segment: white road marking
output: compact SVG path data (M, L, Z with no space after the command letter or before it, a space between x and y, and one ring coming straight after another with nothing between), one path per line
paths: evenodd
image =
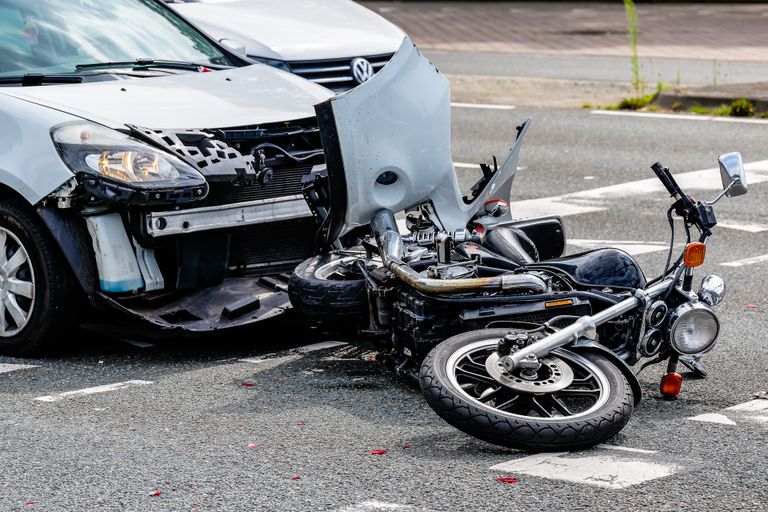
M345 342L333 341L325 341L327 342L322 342L304 346L296 348L296 351L300 353L309 353L330 348L340 347L349 345Z
M595 446L595 448L612 450L646 454L654 454L659 452L654 450L650 450L635 448L614 445L604 444L599 444Z
M660 251L667 251L669 247L668 243L656 242L633 241L611 240L572 239L568 239L567 244L584 249L594 249L608 247L618 248L625 251L633 256Z
M747 402L735 405L726 409L726 410L739 411L743 411L752 412L759 411L768 410L768 399L754 399Z
M510 105L489 104L473 103L468 103L454 102L450 104L452 107L461 108L472 108L483 109L506 110L512 110L517 107Z
M552 453L531 455L496 465L489 468L492 470L584 484L613 489L620 489L652 480L669 476L679 471L679 467L650 462L640 459L632 459L625 457L568 454L564 453Z
M764 262L768 261L768 254L762 255L743 259L726 262L719 264L723 266L734 267L741 267Z
M460 168L475 169L479 170L481 165L477 164L469 163L453 162L454 167Z
M744 118L690 114L674 114L646 112L625 111L601 110L592 110L590 114L599 115L629 117L649 118L671 120L702 121L750 124L768 124L768 120L764 119Z
M11 364L8 363L0 363L0 374L7 373L19 370L29 369L37 367L36 365Z
M568 216L607 210L607 201L649 194L669 195L660 181L655 177L554 196L520 201L514 201L511 206L515 218L535 217L556 214L562 216ZM723 190L718 168L676 173L674 178L682 188L688 190ZM745 164L750 185L768 181L768 159Z
M427 512L426 509L422 509L404 505L375 501L367 501L361 503L337 509L336 512L386 512L390 511L405 512Z
M45 402L55 402L67 399L94 394L114 391L133 386L141 386L154 384L150 381L138 380L131 380L123 382L116 383L78 390L70 391L57 394L37 397L34 400Z
M726 221L718 221L717 227L723 228L743 231L751 233L757 233L761 232L768 231L768 225L762 224L739 223Z
M254 364L259 365L259 369L262 370L271 369L288 362L291 362L304 356L296 354L281 356L277 356L273 354L267 354L267 355L259 357L239 359L238 362Z
M726 416L722 414L716 413L707 413L687 418L688 420L695 421L713 423L721 424L726 425L736 425L736 422L730 419Z

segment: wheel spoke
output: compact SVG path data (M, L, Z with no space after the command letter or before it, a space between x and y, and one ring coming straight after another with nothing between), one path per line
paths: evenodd
M507 412L509 407L516 404L520 397L520 395L515 395L515 396L508 400L500 404L494 406L496 409Z
M4 334L5 333L7 329L6 316L6 310L4 302L0 300L0 334Z
M6 282L7 290L11 293L25 297L29 299L34 299L34 283L27 281L23 281L19 279L15 278L8 278Z
M574 415L561 400L554 394L548 396L552 404L557 411L564 416L569 416Z
M544 417L550 418L552 415L547 408L543 407L537 400L537 399L531 396L531 400L532 409L539 413Z
M16 301L14 296L9 295L3 301L8 311L16 324L17 328L22 328L26 323L26 314L21 308Z
M557 391L557 394L569 397L589 397L598 398L600 394L600 389L594 389L590 390L588 389L577 389L568 388Z
M0 230L0 266L6 263L7 259L6 252L6 248L7 238L5 230Z
M24 251L20 246L9 260L2 265L3 270L5 271L7 276L14 276L16 271L28 260Z
M487 375L482 375L468 370L462 367L455 367L456 377L462 377L473 380L477 382L492 385L498 385L498 383L491 377Z

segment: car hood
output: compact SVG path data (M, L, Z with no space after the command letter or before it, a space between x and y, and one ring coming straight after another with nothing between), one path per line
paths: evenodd
M230 38L245 43L248 55L289 61L329 59L394 53L402 42L404 34L400 29L374 12L349 0L224 0L207 0L207 1L169 5L217 39Z
M314 105L328 98L333 94L326 89L296 76L259 64L245 67L208 73L187 73L169 76L76 84L11 88L0 88L0 93L45 106L115 128L132 125L157 129L199 129L244 126L314 117Z

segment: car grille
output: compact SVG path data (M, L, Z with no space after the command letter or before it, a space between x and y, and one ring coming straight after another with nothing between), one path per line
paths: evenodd
M288 63L294 73L337 92L342 92L351 89L359 84L353 76L351 66L353 58L343 58L341 59L313 60L309 61L292 61ZM362 57L371 63L376 73L385 66L394 54L379 55Z
M292 270L296 265L314 254L315 248L315 236L317 227L312 218L304 218L253 226L231 232L228 275L254 275L275 273L281 271Z

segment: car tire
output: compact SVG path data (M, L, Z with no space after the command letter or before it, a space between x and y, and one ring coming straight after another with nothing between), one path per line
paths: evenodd
M77 303L72 296L74 289L72 275L57 246L41 219L33 209L21 199L0 200L0 354L24 357L39 356L49 352L55 345L54 333L63 334L62 330L72 325L74 307Z

